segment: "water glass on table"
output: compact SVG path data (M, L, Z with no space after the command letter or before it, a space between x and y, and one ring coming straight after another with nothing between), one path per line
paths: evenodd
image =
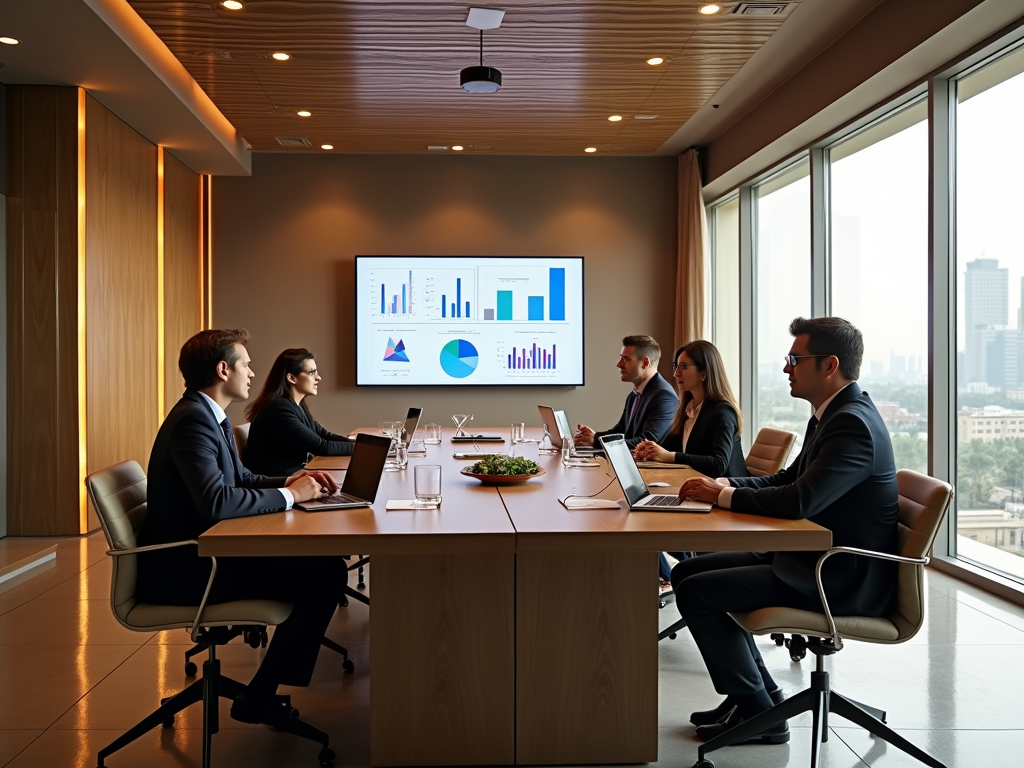
M385 464L385 471L397 471L405 469L408 463L408 449L400 435L393 442L393 453L389 454Z
M441 466L434 464L417 464L414 469L414 490L416 504L431 505L432 506L441 502Z
M510 435L510 442L514 451L514 447L525 442L525 423L518 422L511 424Z
M424 426L424 443L428 445L439 445L441 442L441 426L435 423L431 423Z

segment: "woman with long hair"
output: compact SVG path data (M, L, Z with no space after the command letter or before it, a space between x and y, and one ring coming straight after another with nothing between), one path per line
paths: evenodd
M651 441L640 442L634 452L637 459L687 465L711 478L747 476L741 444L742 416L726 375L721 357L716 347L708 341L697 340L680 347L676 352L672 366L680 397L673 424L661 445Z
M243 464L254 473L277 476L294 474L304 466L310 454L317 456L351 455L355 442L346 437L332 433L315 421L309 411L306 399L317 394L320 377L313 353L303 348L291 348L283 351L274 361L261 392L244 411L250 422L249 436L243 454Z

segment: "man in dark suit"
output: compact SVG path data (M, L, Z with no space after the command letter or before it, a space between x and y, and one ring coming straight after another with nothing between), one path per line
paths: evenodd
M604 435L623 433L631 450L644 440L660 442L670 429L678 402L676 391L656 369L661 356L660 347L654 337L643 335L633 335L623 338L619 360L616 366L620 371L620 379L633 385L633 389L627 397L623 411L617 423L608 430L597 432L584 425L578 425L578 431L574 438L575 445L590 446L599 445L599 438Z
M891 440L882 419L870 398L856 383L864 351L861 333L845 319L830 317L794 320L789 329L794 339L784 370L789 376L791 395L809 401L813 408L802 450L793 465L772 476L687 480L680 489L681 497L711 502L736 512L788 519L810 519L833 532L833 545L897 553L898 493ZM717 691L728 698L716 709L692 714L699 738L708 739L770 707L781 695L769 696L775 687L750 636L731 619L728 612L744 612L770 606L784 606L813 611L822 611L813 573L820 552L780 552L776 553L721 553L705 555L680 563L671 573L679 608L704 659ZM828 560L821 576L830 608L835 614L882 615L890 605L896 581L895 563L841 554ZM759 735L765 743L783 743L790 738L787 723Z
M207 330L193 336L182 348L178 362L187 390L162 423L151 454L148 476L148 510L140 538L147 545L194 539L220 520L289 510L293 503L318 498L338 487L326 473L306 472L288 478L253 475L240 464L225 408L231 403L247 399L252 376L245 331ZM274 723L285 714L275 694L279 684L308 685L323 634L345 589L348 568L341 558L220 558L208 603L261 598L293 603L289 618L277 627L265 657L244 695L235 699L231 716L246 722ZM164 604L199 605L211 573L211 560L199 557L195 546L154 551L140 556L139 593L145 601Z

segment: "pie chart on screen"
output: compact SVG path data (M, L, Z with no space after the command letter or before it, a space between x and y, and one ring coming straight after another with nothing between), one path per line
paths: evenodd
M454 378L465 378L472 374L477 368L479 361L479 355L477 349L468 341L461 339L455 339L444 345L440 354L440 364L446 374Z

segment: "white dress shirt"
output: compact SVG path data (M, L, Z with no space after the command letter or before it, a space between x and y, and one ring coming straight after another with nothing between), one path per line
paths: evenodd
M735 487L730 484L722 489L719 495L717 506L727 509L731 509L731 500ZM839 393L843 391L850 384L847 384L824 401L815 411L813 415L819 424L827 408ZM719 480L728 480L725 478L719 478Z
M201 394L210 408L218 425L221 425L223 421L227 418L226 413L220 405L205 393L200 391ZM277 489L283 496L285 503L285 510L291 510L294 504L294 497L288 489L284 488Z
M703 398L701 402L694 407L692 399L686 408L687 419L684 425L681 443L681 452L685 452L689 437L704 401Z

